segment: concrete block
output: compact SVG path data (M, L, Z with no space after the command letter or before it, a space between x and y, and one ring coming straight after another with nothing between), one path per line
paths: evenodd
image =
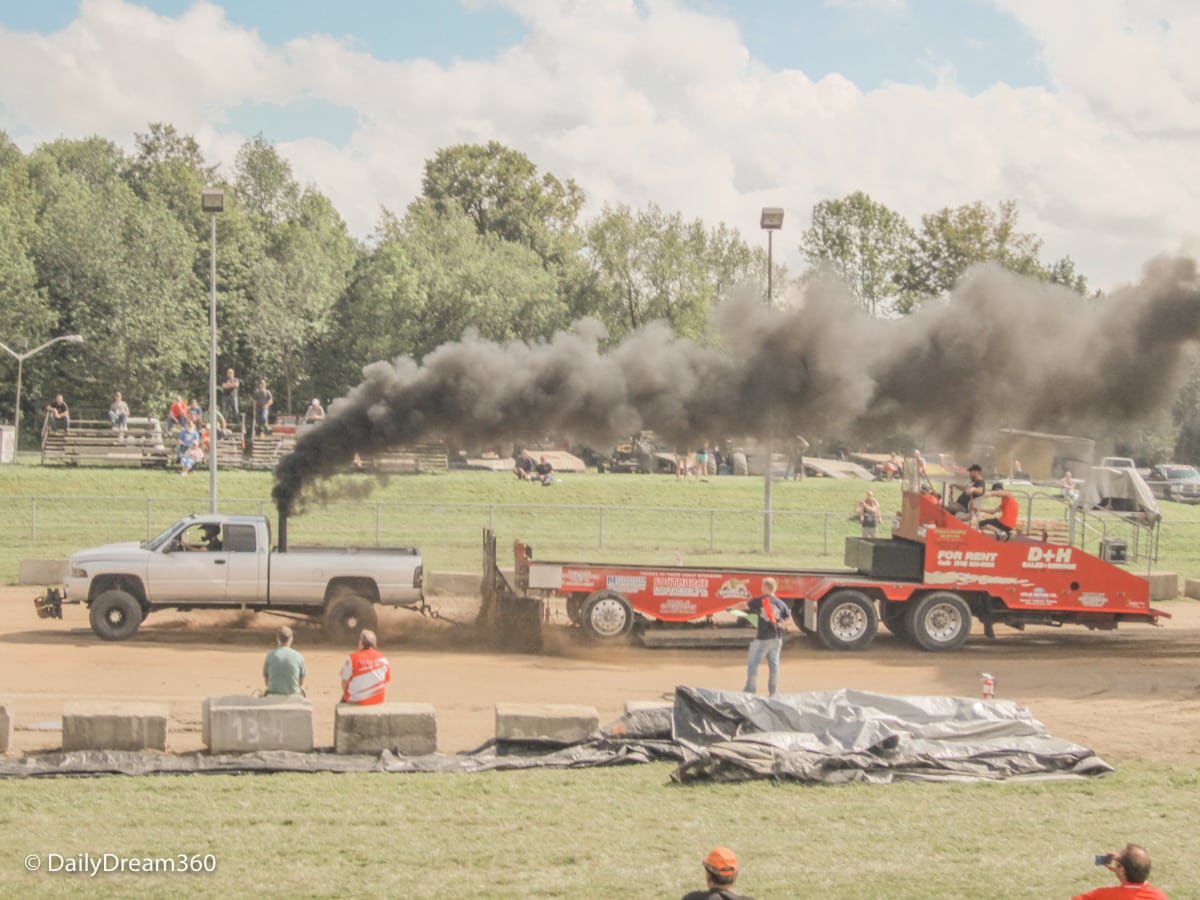
M437 733L436 714L432 704L395 702L368 705L338 704L335 715L335 751L340 754L370 753L377 754L388 748L402 755L423 755L437 752Z
M125 750L129 751L152 750L165 751L169 713L167 703L139 702L89 702L77 701L65 704L62 720L62 746L64 751L85 750Z
M650 701L642 700L627 700L624 705L624 711L626 715L638 712L650 712L664 710L671 711L674 707L673 701L659 700Z
M1185 579L1184 596L1191 599L1200 599L1200 579Z
M1149 597L1150 601L1174 599L1179 595L1179 582L1178 575L1173 572L1151 572L1148 577L1149 585Z
M311 701L303 697L226 695L206 698L202 706L202 740L211 753L248 752L267 750L311 751L314 745Z
M498 703L496 707L496 739L502 741L546 741L570 744L584 739L599 729L599 715L594 707L577 705Z
M19 561L18 583L25 585L57 585L62 584L69 573L69 562L63 558L53 560L23 560Z
M7 703L0 701L0 754L6 753L11 744L11 740L13 731L13 718L9 707Z

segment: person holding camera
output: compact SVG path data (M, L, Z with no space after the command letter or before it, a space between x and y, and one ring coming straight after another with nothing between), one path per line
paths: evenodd
M1167 900L1167 895L1159 889L1148 884L1151 864L1148 852L1143 846L1129 843L1119 852L1096 855L1096 865L1103 865L1116 875L1120 882L1119 886L1098 888L1072 898L1072 900Z

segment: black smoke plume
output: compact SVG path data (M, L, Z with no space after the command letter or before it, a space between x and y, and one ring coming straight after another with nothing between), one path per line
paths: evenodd
M590 320L541 344L497 344L470 336L438 348L420 365L409 359L367 366L362 383L334 404L322 424L303 433L277 470L273 497L282 513L292 513L303 491L323 477L347 471L356 453L367 456L393 446L437 437L468 445L492 444L523 435L552 434L601 445L646 427L681 445L702 438L762 434L769 420L774 434L843 433L865 442L904 429L964 450L982 430L1002 426L1056 431L1143 418L1169 401L1183 376L1191 343L1200 338L1200 291L1194 259L1163 257L1147 264L1141 281L1096 301L986 265L972 270L946 302L930 302L911 316L894 320L869 319L832 283L813 284L793 307L772 311L754 298L730 299L713 314L721 346L708 346L678 337L659 323L602 352L603 328Z

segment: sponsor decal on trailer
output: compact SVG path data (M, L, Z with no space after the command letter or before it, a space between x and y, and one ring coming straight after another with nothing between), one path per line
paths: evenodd
M946 567L969 568L995 568L998 552L984 551L969 551L946 549L939 549L937 555L937 565Z
M660 606L660 613L666 615L684 615L688 616L695 615L697 611L697 604L682 599L675 598L664 601Z
M1106 606L1110 600L1104 593L1090 592L1080 593L1079 602L1082 606L1096 608Z
M1026 605L1033 606L1053 606L1057 604L1057 595L1050 593L1039 587L1032 591L1022 591L1019 596L1021 602Z
M740 579L730 578L723 583L716 592L716 596L721 599L741 599L748 600L753 598L748 586L749 582L748 579Z
M1054 547L1047 547L1031 546L1021 567L1028 569L1055 570L1075 570L1077 566L1073 559L1073 548L1068 546Z
M606 580L606 588L625 594L644 591L646 587L646 580L645 576L626 575L609 575Z
M593 572L589 569L577 569L567 568L563 570L562 579L562 583L564 587L571 587L575 586L590 587L593 579Z
M670 597L706 597L708 593L707 579L701 578L675 575L665 576L660 575L654 579L653 596Z

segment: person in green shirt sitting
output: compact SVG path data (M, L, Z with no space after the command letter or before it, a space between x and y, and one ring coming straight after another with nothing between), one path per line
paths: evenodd
M304 695L304 684L307 674L306 664L302 655L291 646L293 639L293 630L285 625L277 630L277 647L268 652L263 664L264 696L277 695Z

